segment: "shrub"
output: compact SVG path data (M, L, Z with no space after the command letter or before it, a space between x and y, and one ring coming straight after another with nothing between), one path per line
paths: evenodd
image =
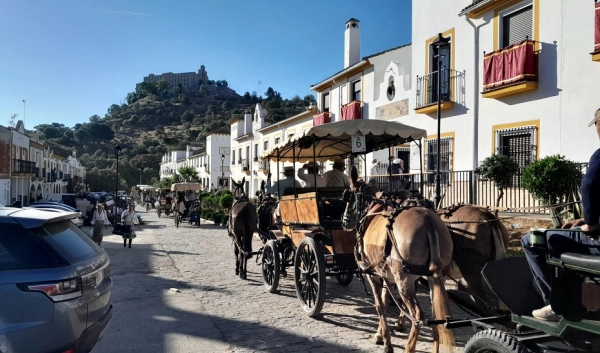
M215 224L221 224L222 218L224 215L221 213L214 213L212 216L212 218Z
M232 194L228 193L223 193L220 198L219 200L219 204L221 208L227 209L231 208L234 199Z
M565 159L564 156L556 155L552 155L541 159L529 165L524 171L522 178L523 187L528 191L538 200L543 204L549 205L559 203L565 201L567 196L573 192L581 184L582 173L578 163Z
M496 202L496 207L498 207L504 194L504 188L510 185L513 177L518 171L518 163L508 156L501 154L495 154L488 157L481 162L480 166L474 171L485 179L493 181L499 192Z
M223 215L222 220L222 224L227 224L227 223L229 219L229 215Z

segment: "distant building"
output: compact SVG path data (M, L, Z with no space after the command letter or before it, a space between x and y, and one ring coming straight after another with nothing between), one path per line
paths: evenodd
M204 65L201 65L201 67L196 74L195 72L177 73L167 72L160 75L149 74L149 76L144 77L144 82L149 82L153 83L160 80L164 80L169 83L170 87L175 87L180 84L184 87L198 86L201 84L208 84L208 76Z

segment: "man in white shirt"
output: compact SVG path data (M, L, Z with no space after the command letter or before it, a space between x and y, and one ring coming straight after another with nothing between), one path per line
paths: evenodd
M304 182L304 187L315 187L315 175L318 171L318 167L312 162L308 162L310 163L304 164L302 168L298 170L298 178ZM316 175L316 187L323 187L327 186L325 181L323 177Z
M278 194L279 189L279 195L283 196L286 189L288 188L293 189L295 184L297 188L301 188L301 183L294 178L294 167L288 166L284 168L282 173L284 176L284 178L277 181L271 186L266 186L265 188L267 193L272 194ZM270 183L270 176L269 181Z
M333 169L323 174L323 178L326 182L326 187L350 187L351 183L349 176L344 173L345 167L345 161L342 159L336 159L333 164Z

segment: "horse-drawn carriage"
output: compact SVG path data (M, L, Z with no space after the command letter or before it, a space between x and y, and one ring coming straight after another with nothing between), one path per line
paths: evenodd
M176 183L171 185L171 191L178 193L175 203L173 207L174 221L177 228L180 224L186 221L197 226L200 226L200 203L198 199L190 200L186 200L185 193L187 191L195 192L204 190L201 183L194 183L185 182L181 183Z

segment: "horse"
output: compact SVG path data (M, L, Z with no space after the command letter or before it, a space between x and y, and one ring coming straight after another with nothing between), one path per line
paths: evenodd
M235 201L231 208L228 226L228 232L234 242L234 250L236 258L236 268L235 273L242 279L246 279L247 275L247 260L252 257L252 238L254 233L257 229L257 212L255 207L249 200L244 191L245 178L239 183L233 181Z
M487 209L479 206L460 204L437 210L438 214L447 225L451 233L454 243L453 261L461 273L454 274L458 279L461 274L467 285L468 290L472 293L475 303L483 315L492 316L497 314L490 305L491 301L486 291L486 286L481 272L487 262L506 258L509 239L509 235L505 227L493 213Z
M348 198L349 204L354 203L354 211L358 213L358 222L354 223L358 234L358 248L355 254L358 266L366 274L373 291L376 309L379 317L379 324L374 339L375 343L384 345L384 352L393 352L391 337L386 320L386 312L388 301L388 292L395 284L401 300L397 301L395 295L391 295L399 308L413 323L405 348L405 352L415 352L420 326L425 318L416 295L416 280L423 275L427 277L431 290L432 312L436 320L443 320L450 315L449 301L445 288L443 270L451 264L453 250L450 232L439 216L431 209L418 205L395 204L395 200L390 202L374 199L363 218L362 215L363 193L367 192L369 187L357 183L358 174L353 166L351 174L353 192ZM432 329L433 335L433 352L439 352L440 345L452 347L454 343L453 332L442 326L434 325Z

